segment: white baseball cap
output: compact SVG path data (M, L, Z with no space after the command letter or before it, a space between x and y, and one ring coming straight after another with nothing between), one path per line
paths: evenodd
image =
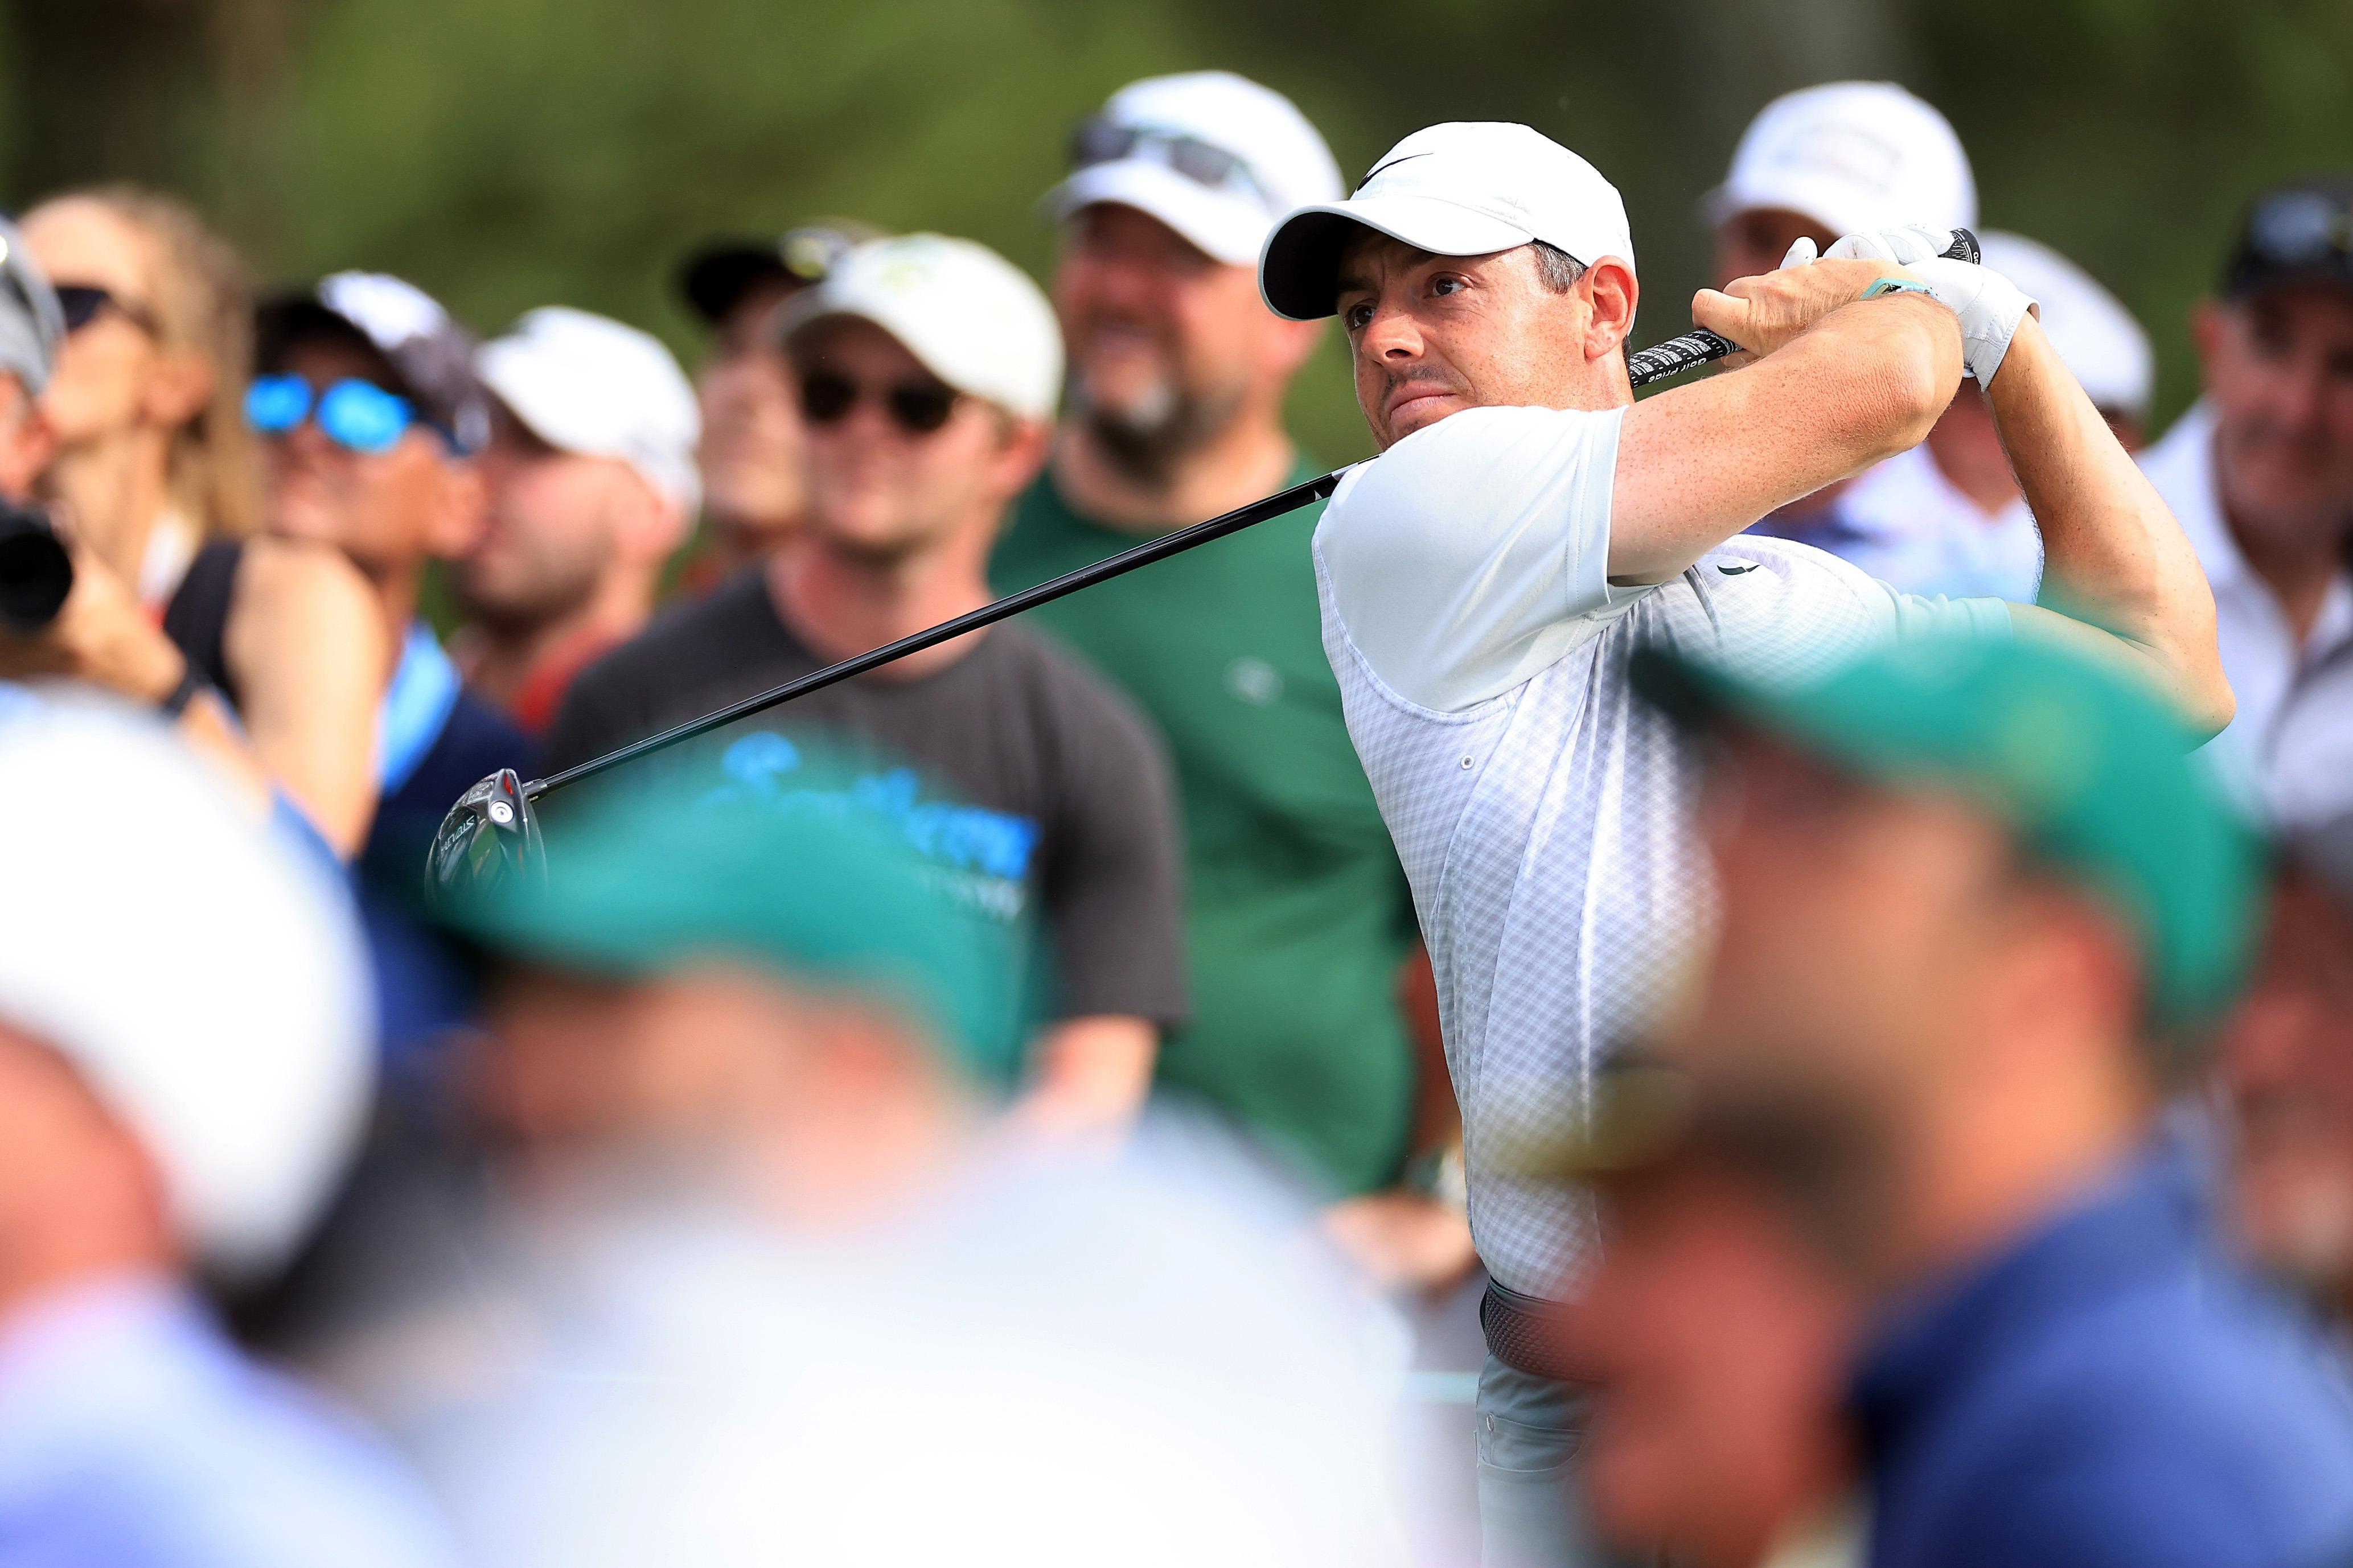
M1053 310L1038 285L1011 263L976 242L933 234L915 234L874 240L849 251L823 282L792 299L784 314L781 330L787 340L824 317L849 316L870 321L892 336L932 373L950 386L1023 417L1050 419L1060 390L1064 351Z
M632 466L656 491L692 515L701 496L694 453L702 433L699 407L692 387L669 350L651 335L608 318L565 306L547 306L525 313L503 334L478 350L475 367L480 379L533 434L557 449L580 455L620 458Z
M1232 266L1254 262L1273 221L1296 205L1337 200L1343 188L1339 169L1321 134L1286 97L1229 71L1204 71L1145 79L1121 89L1077 134L1072 151L1074 172L1042 198L1039 206L1057 222L1089 205L1107 203L1134 207L1162 221L1210 257Z
M1824 225L1833 237L1918 223L1932 227L1975 226L1978 213L1977 192L1968 160L1951 125L1934 107L1894 83L1849 81L1819 85L1783 95L1765 107L1742 134L1725 183L1702 199L1703 216L1715 225L1740 212L1768 207L1793 211Z
M2038 303L2041 325L2064 363L2097 407L2139 417L2146 416L2153 391L2153 353L2147 334L2124 305L2084 270L2052 248L2016 234L1992 230L1980 237L1983 264L2010 280Z
M1298 321L1333 315L1339 256L1357 224L1439 256L1480 257L1542 240L1587 266L1610 256L1634 266L1634 251L1622 200L1618 190L1584 159L1527 126L1505 122L1451 122L1426 128L1396 143L1347 200L1303 205L1287 215L1268 237L1260 268L1261 295L1278 314Z
M248 817L157 721L96 700L7 686L0 721L0 819L11 823L7 897L0 901L0 1019L59 1053L142 1145L159 1171L177 1235L197 1258L226 1278L253 1273L283 1259L326 1198L357 1138L373 1086L373 1011L368 973L349 899L327 870Z

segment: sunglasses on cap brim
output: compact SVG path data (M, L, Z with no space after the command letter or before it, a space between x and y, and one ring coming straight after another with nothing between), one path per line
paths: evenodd
M803 417L815 426L830 426L845 420L860 402L877 395L886 414L906 434L919 436L930 435L942 429L951 417L960 395L951 388L935 384L913 383L871 389L838 374L821 371L804 375L799 385Z
M1254 195L1261 195L1245 161L1230 152L1188 134L1129 126L1098 115L1082 123L1072 135L1070 161L1073 171L1131 158L1143 158L1160 163L1188 180L1208 188L1223 190L1240 184Z
M407 399L365 380L346 377L316 393L309 380L297 374L277 374L256 378L244 399L248 425L259 433L276 436L289 434L311 417L324 435L345 449L374 456L389 451L410 427L420 425L438 433L453 450L459 446L453 436L436 422L422 417Z

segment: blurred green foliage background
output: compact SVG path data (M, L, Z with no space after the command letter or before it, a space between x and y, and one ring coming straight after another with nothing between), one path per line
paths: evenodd
M1068 129L1113 89L1137 75L1218 64L1289 92L1324 129L1351 176L1402 133L1441 118L1524 120L1590 156L1627 194L1647 288L1642 342L1679 330L1707 258L1693 203L1718 176L1746 118L1778 90L1844 75L1904 80L1949 114L1976 159L1987 226L2031 233L2084 261L2139 311L2159 344L2161 419L2195 395L2184 312L2215 270L2233 210L2262 182L2310 167L2353 165L2353 7L2339 0L0 0L0 199L16 206L66 184L133 176L191 195L239 242L265 283L360 265L408 275L484 330L543 301L581 303L653 328L691 359L694 326L668 288L677 254L709 234L769 232L818 213L976 236L1044 275L1054 243L1030 205L1057 176ZM1365 450L1339 358L1329 344L1295 401L1296 426L1314 451L1335 462Z

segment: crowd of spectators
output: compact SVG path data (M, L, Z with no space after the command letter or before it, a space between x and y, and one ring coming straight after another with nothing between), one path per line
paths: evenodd
M545 876L429 900L427 852L453 802L487 775L551 773L1317 475L1282 412L1324 329L1270 308L1260 258L1280 220L1347 194L1324 138L1282 96L1228 72L1134 82L1083 123L1040 210L1060 238L1047 287L975 241L828 218L689 253L675 281L709 337L695 376L638 327L551 302L482 338L411 280L355 269L255 296L237 256L176 198L121 186L50 195L0 226L0 497L64 541L75 583L53 621L0 626L0 801L18 828L0 943L0 1557L32 1563L1010 1562L1456 1563L1481 1548L1418 1527L1394 1446L1419 1322L1521 1252L1466 1195L1461 1039L1492 1027L1440 986L1398 845L1352 740L1312 550L1321 503L788 703L548 798ZM1576 1394L1573 1452L1482 1405L1482 1479L1560 1528L1490 1531L1490 1568L1573 1563L2353 1563L2353 180L2323 176L2257 195L2193 324L2204 395L2159 437L2148 336L2086 268L2023 235L1983 233L1983 261L2037 300L2042 333L2196 551L2237 711L2194 755L2180 715L2127 675L2025 637L1962 658L1882 657L1798 695L1662 655L1634 684L1709 759L1688 826L1716 878L1707 952L1674 967L1600 1076L1535 1095L1560 1114L1470 1175L1578 1216L1510 1364ZM1968 155L1936 110L1888 83L1831 83L1767 105L1701 205L1724 288L1858 234L1978 221ZM1903 593L2072 611L1988 391L1968 379L1916 445L1771 512L1755 531L1832 552Z

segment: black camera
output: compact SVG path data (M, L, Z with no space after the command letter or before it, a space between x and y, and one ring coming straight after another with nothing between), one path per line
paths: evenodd
M37 632L50 625L70 593L75 579L70 558L44 510L0 500L0 622L19 632Z

